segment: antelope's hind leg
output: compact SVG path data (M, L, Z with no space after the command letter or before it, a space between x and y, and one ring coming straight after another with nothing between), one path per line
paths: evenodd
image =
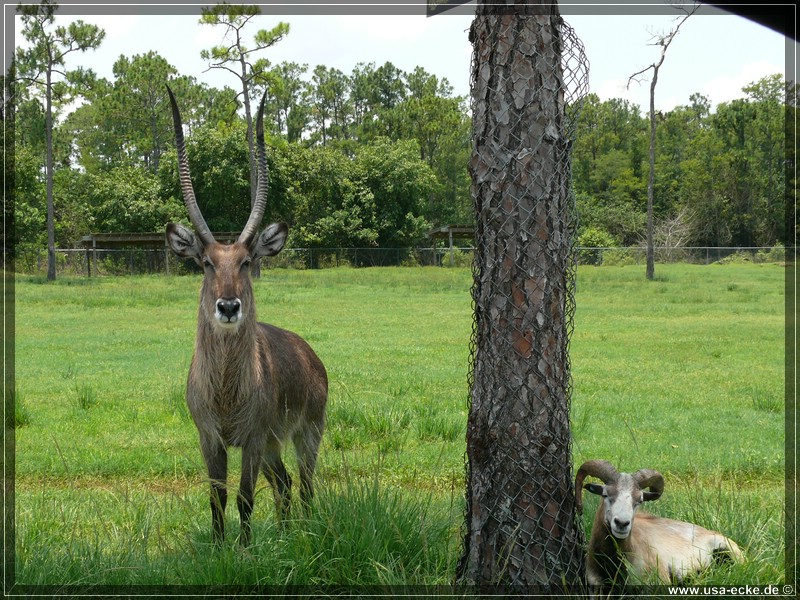
M298 461L300 481L300 495L303 506L307 510L313 498L313 478L323 431L324 424L309 423L307 427L296 432L293 436L293 441Z
M291 500L291 489L292 481L290 476L286 469L281 457L281 449L279 444L267 446L262 463L262 471L272 487L275 502L277 518L281 521L285 520L289 515Z

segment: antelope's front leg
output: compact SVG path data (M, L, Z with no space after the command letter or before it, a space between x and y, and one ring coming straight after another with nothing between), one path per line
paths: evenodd
M224 539L224 514L227 501L227 449L221 441L210 439L201 439L201 448L208 472L210 483L210 504L212 516L212 539L215 545L220 545Z
M237 498L237 506L239 511L241 527L240 542L241 546L249 546L251 539L251 531L250 518L252 513L254 501L254 491L261 462L263 449L261 444L251 443L242 449L242 471L239 490Z

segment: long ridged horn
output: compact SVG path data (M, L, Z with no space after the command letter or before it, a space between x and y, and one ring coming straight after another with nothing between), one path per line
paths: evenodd
M238 239L238 242L248 246L255 235L265 211L267 195L268 179L263 124L263 114L267 93L265 92L260 103L256 123L257 155L257 184L255 198L249 218Z
M167 89L171 104L177 150L180 182L184 201L191 222L202 243L207 246L216 242L197 204L191 180L188 159L186 154L181 117L173 92L167 84Z
M583 512L582 495L582 487L584 479L588 476L595 477L601 479L604 483L608 484L616 482L619 474L615 467L609 462L605 460L590 460L583 463L576 474L575 488L576 506L579 514Z
M661 496L664 490L665 485L663 476L657 471L650 469L642 469L631 475L641 490L645 490L649 488L649 495L646 499L651 500L655 500Z

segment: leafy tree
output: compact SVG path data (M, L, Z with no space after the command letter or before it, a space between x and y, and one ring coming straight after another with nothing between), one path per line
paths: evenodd
M376 209L374 195L362 182L354 162L341 149L329 146L316 146L308 149L298 149L294 157L297 184L293 191L294 225L292 234L293 244L305 247L367 247L376 245L379 233L376 228Z
M30 146L25 144L17 144L14 153L14 243L16 247L23 245L46 245L47 241L46 213L47 213L45 186L41 171L41 155Z
M109 169L114 165L133 161L128 152L130 146L125 144L125 135L120 129L125 121L116 109L113 97L114 85L105 79L98 79L94 83L88 95L89 102L81 105L69 114L60 128L62 135L69 139L76 162L88 172L93 173Z
M615 99L601 102L595 94L589 94L585 99L577 129L572 162L581 229L591 227L600 229L627 245L637 243L644 229L645 213L643 209L645 196L645 185L642 174L644 135L644 122L635 106L623 100Z
M395 139L401 135L398 129L399 116L393 109L408 95L403 72L390 62L376 68L373 63L357 65L351 84L353 90L354 120L357 124L359 140L365 141L383 136Z
M170 85L180 99L185 124L189 130L201 123L229 123L238 118L236 111L235 92L227 87L221 90L197 83L194 78L177 76L177 70L162 57L153 52L129 58L121 55L114 65L115 80L111 82L102 79L95 82L86 97L91 101L79 107L68 116L61 129L73 146L78 163L91 174L125 164L141 166L151 173L157 173L162 154L174 144L172 122L167 107L166 82L171 79Z
M87 192L87 199L91 214L92 229L107 232L146 232L162 230L167 222L179 220L185 213L183 203L174 197L169 197L166 201L162 198L161 189L158 178L145 170L128 165L124 165L96 175L90 174L85 177L84 185Z
M26 49L18 49L16 57L19 81L42 89L45 99L45 160L48 244L48 280L56 279L55 256L55 214L53 200L53 187L54 173L53 152L54 102L65 102L70 94L91 78L92 74L81 69L68 72L63 70L66 56L77 51L83 52L99 47L105 34L98 26L87 24L80 20L72 22L68 27L56 26L54 14L58 4L49 0L43 0L42 5L19 5L18 9L22 16L22 35L32 45Z
M142 160L146 168L152 172L157 172L160 157L166 149L171 138L170 131L170 114L163 109L166 104L166 94L165 83L178 71L156 52L151 51L143 55L136 55L132 59L122 56L114 63L113 72L116 78L115 93L109 100L114 103L114 111L117 116L118 130L126 141L126 145L136 148L135 152Z
M377 68L372 75L372 93L371 102L374 107L385 109L391 109L401 102L406 97L406 89L404 84L402 71L390 62L386 62L385 64Z
M275 119L278 132L285 136L289 143L298 143L309 122L311 115L311 111L309 107L311 94L309 85L302 78L307 71L309 65L290 62L283 62L271 69L269 82L267 89L271 92L270 103Z
M261 29L256 32L254 38L255 47L249 48L245 45L244 29L255 16L260 14L260 8L256 6L234 5L223 2L209 9L203 9L200 24L223 27L223 39L227 43L201 52L201 57L209 63L209 69L221 69L232 73L238 80L241 87L241 95L244 106L249 154L251 197L251 205L255 198L257 173L255 156L251 96L254 85L259 81L266 82L269 63L266 59L254 59L254 54L275 45L289 33L288 23L279 22L272 30Z
M185 142L197 201L211 231L240 231L250 215L250 187L248 153L246 141L246 126L243 121L238 120L231 124L206 124L195 127ZM163 195L182 203L177 164L177 153L172 149L164 156L158 176Z
M323 145L327 144L329 139L346 139L348 135L348 125L350 110L348 94L348 78L340 70L319 65L314 70L312 78L311 97L313 107L312 117L316 124Z
M358 149L355 159L365 187L371 191L375 204L375 228L378 234L375 243L381 247L409 247L420 241L431 225L422 216L426 199L435 187L435 176L429 166L419 158L419 146L412 140L393 142L385 138L380 138Z
M760 223L755 226L753 240L756 245L771 244L785 238L785 192L786 180L783 167L786 159L785 125L789 108L786 104L790 99L782 76L775 74L761 79L744 87L744 91L755 108L755 118L752 123L752 131L755 184L758 190L757 198Z
M282 185L290 198L285 201L294 217L293 244L306 247L408 247L419 241L430 226L421 214L426 195L435 184L435 178L429 167L420 159L418 146L412 141L392 141L384 138L357 148L355 156L351 157L341 148L334 146L316 146L306 149L295 147L290 150L288 157L292 165L278 169L292 172L291 181L284 179Z

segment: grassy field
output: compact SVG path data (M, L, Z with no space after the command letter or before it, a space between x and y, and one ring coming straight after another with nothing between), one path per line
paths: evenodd
M329 421L317 470L318 494L313 512L281 529L275 525L271 494L260 478L254 515L254 546L244 553L234 541L239 526L234 505L228 508L229 539L222 551L211 552L207 488L195 430L184 404L185 379L193 346L199 278L187 277L64 279L54 284L19 276L16 288L16 578L19 583L52 585L449 584L460 549L471 312L469 270L432 268L340 269L312 271L271 270L255 284L260 319L297 331L311 343L327 367L330 380ZM659 265L657 281L645 282L641 267L584 267L578 272L576 326L572 340L574 462L605 457L624 471L647 467L664 472L668 488L663 498L647 509L719 529L738 541L748 555L747 564L704 574L701 582L777 584L783 582L784 370L783 268L772 264L719 266ZM232 452L231 482L236 485L238 453ZM587 497L586 531L596 502Z

